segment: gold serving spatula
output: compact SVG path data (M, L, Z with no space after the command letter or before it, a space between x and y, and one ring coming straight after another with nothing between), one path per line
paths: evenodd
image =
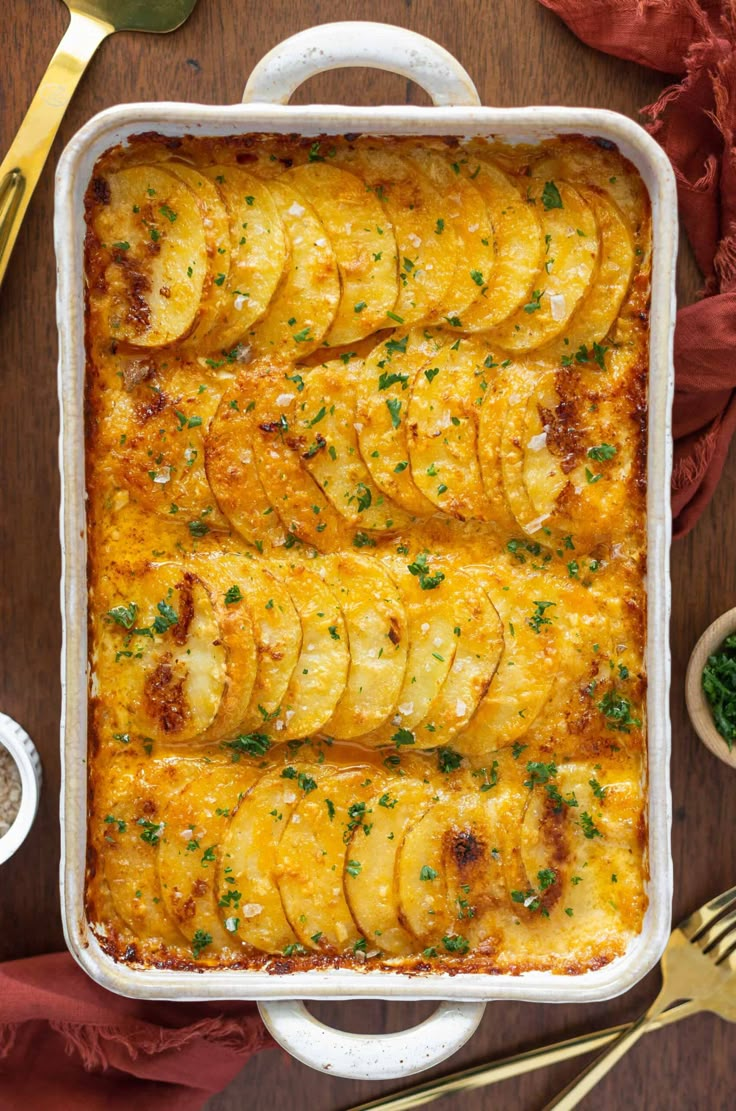
M71 14L70 23L50 63L12 144L0 167L0 284L3 279L20 226L64 113L84 71L100 43L114 31L129 30L164 33L174 30L187 20L197 0L64 0Z

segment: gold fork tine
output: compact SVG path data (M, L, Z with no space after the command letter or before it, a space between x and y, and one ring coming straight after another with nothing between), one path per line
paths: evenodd
M718 922L719 931L719 935L711 941L711 947L706 950L707 956L717 964L720 964L727 959L736 945L736 912L732 912L728 917L729 921L727 928L721 931L720 927L726 923Z
M695 943L712 959L717 960L713 947L720 943L733 929L736 922L736 908L719 919L703 933L699 935Z
M686 918L679 924L678 929L691 941L698 941L701 934L706 929L727 910L736 904L736 887L733 887L705 904Z

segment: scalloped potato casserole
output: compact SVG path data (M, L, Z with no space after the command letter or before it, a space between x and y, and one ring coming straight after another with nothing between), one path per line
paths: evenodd
M144 967L297 969L332 965L416 972L586 972L620 956L640 930L646 909L645 514L650 208L641 178L610 142L572 137L517 147L477 140L254 136L219 140L146 134L101 156L87 191L87 442L90 680L87 914L100 943L115 959Z

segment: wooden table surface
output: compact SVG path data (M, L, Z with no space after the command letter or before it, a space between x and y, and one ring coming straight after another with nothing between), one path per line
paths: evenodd
M222 104L239 100L246 76L256 61L278 41L306 26L337 19L370 18L406 26L435 38L459 58L474 79L484 103L505 106L539 103L602 106L636 117L637 107L652 102L666 82L662 76L592 51L578 42L554 16L532 0L202 0L184 28L168 37L121 34L103 44L69 110L20 235L0 297L0 376L3 418L0 439L0 708L24 723L42 754L45 777L40 813L28 843L3 870L0 891L0 960L63 948L58 899L59 581L55 292L52 228L53 167L67 139L96 111L119 102L163 99ZM736 451L732 453L715 499L692 534L673 548L673 751L675 918L736 881L734 775L699 744L688 722L683 695L685 665L698 634L722 611L736 604L733 553L736 549ZM584 1105L614 1111L733 1107L731 1068L736 1039L728 1025L711 1017L698 1017L642 1042ZM478 1033L448 1067L456 1068L635 1016L653 996L658 985L656 972L628 994L612 1002L587 1006L489 1005ZM228 1090L209 1101L208 1111L283 1107L295 1111L333 1111L395 1089L396 1083L350 1082L317 1074L273 1050L252 1060ZM57 0L6 0L0 71L2 148L10 141L66 23L67 13ZM366 70L329 74L309 82L297 93L298 102L428 103L422 92L399 77ZM538 1108L576 1072L576 1062L456 1099L465 1110ZM319 1018L352 1030L375 1033L401 1029L428 1015L433 1006L365 1001L314 1006ZM681 304L695 298L699 278L685 246L678 266Z

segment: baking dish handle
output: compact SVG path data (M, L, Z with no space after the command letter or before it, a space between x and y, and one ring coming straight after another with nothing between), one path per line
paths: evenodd
M360 1034L337 1030L327 1026L314 1017L300 1000L258 1002L260 1013L267 1028L279 1045L302 1063L331 1075L354 1079L378 1080L400 1078L418 1073L439 1064L460 1049L477 1029L485 1009L485 1003L441 1003L433 1014L423 1022L406 1030L391 1034Z
M299 85L319 72L346 67L362 67L382 69L401 75L415 82L427 92L436 106L480 106L480 97L468 73L449 52L429 38L404 28L382 23L363 21L345 21L314 26L285 39L264 56L254 68L246 84L242 99L244 103L286 103Z

